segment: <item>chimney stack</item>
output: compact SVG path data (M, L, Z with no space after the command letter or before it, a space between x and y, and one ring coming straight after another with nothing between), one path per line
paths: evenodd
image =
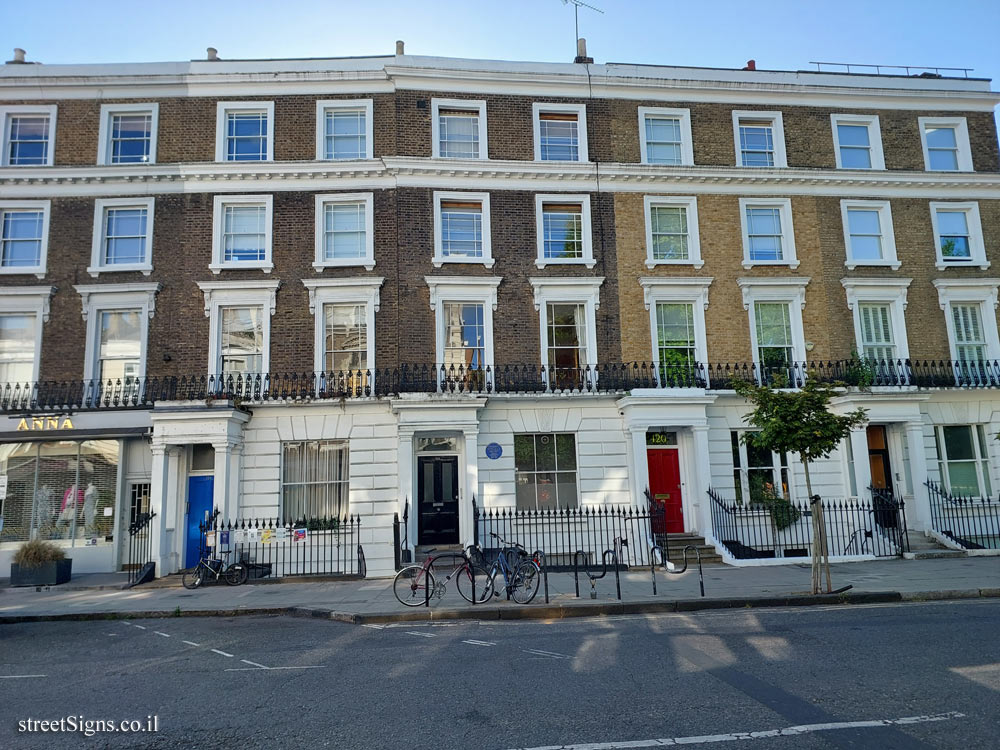
M756 71L756 64L754 58L747 61L746 65L742 70L752 71Z
M213 47L207 47L207 61L219 61L218 54L218 50Z
M24 49L20 48L13 48L14 56L12 60L7 61L7 64L22 64L26 63L26 53Z
M581 64L593 64L595 60L587 55L587 50L586 39L581 37L577 41L577 54L574 60L574 63Z
M396 55L401 56L405 54L404 49L404 40L396 40Z

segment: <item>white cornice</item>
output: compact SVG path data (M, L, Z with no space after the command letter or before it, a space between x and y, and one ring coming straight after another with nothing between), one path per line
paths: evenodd
M671 101L707 101L735 104L778 104L848 108L990 111L999 100L996 92L989 91L989 82L981 79L923 79L911 76L879 76L793 71L761 71L622 64L593 65L475 60L420 56L385 56L381 57L297 60L196 61L181 63L73 65L0 66L0 100L24 99L28 89L33 97L52 99L125 97L228 96L243 95L371 93L406 89L442 92Z
M0 190L11 199L89 196L145 196L158 194L362 190L420 187L474 190L517 190L575 192L634 192L646 194L825 195L840 197L897 197L969 199L1000 199L1000 174L786 168L779 169L703 166L679 167L625 163L600 164L486 160L446 160L409 157L385 157L381 159L340 162L315 161L224 164L212 162L124 166L0 168Z

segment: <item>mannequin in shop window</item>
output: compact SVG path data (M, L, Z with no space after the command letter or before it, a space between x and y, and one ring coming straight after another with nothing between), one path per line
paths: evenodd
M56 526L57 530L61 532L65 529L71 529L74 517L84 500L84 493L82 489L78 489L76 484L74 483L65 491L60 512Z
M97 534L96 523L96 508L98 497L98 492L96 487L91 481L88 485L84 494L83 506L84 514L86 535L89 537Z

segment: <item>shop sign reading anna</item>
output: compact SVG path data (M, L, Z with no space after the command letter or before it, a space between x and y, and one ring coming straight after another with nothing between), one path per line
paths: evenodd
M19 420L16 431L68 430L73 430L74 426L70 416L58 416L30 417L24 417Z

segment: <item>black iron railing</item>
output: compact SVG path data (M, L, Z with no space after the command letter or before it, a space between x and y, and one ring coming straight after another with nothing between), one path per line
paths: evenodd
M952 495L935 482L928 480L924 482L929 492L932 528L965 549L1000 549L1000 500L986 497L962 496Z
M228 521L216 518L200 525L202 536L202 553L224 558L227 564L242 560L248 565L251 579L297 576L362 576L363 556L359 551L361 516L346 516L342 518L330 518L299 520L265 519L259 518Z
M600 364L578 368L551 368L534 364L512 364L479 368L450 365L418 364L387 368L335 372L239 373L220 375L189 375L79 381L48 381L0 384L0 414L37 414L42 412L113 409L147 409L161 401L202 401L214 399L257 403L296 400L330 400L389 397L404 393L493 394L563 394L622 393L640 389L705 388L713 390L731 389L735 380L799 387L808 379L863 389L875 387L936 388L1000 388L1000 361L903 360L885 361L851 359L792 363L775 367L762 367L754 363L697 363L673 365L637 362Z
M128 573L128 586L131 587L151 579L154 573L148 566L152 566L152 520L156 517L156 513L143 512L138 514L128 529L129 538L127 558L124 568Z
M812 506L808 503L799 503L773 498L747 504L724 499L713 489L708 490L714 537L736 559L807 557L811 555L813 541ZM821 499L829 556L858 556L893 557L902 555L908 548L904 505L902 501L883 491L874 491L871 499Z
M582 552L581 563L585 567L601 565L602 555L606 550L613 549L618 537L625 542L619 560L623 566L649 566L652 546L655 542L653 530L658 527L656 514L643 507L619 506L600 506L544 510L522 510L511 508L481 508L473 502L474 542L482 547L487 560L493 558L501 545L491 534L497 534L506 541L520 543L527 550L543 550L550 570L573 570L575 553Z

